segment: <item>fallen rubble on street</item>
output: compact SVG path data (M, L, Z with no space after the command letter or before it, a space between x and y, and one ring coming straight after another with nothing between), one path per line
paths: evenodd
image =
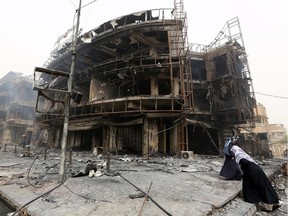
M219 173L224 159L217 156L203 156L199 155L194 159L185 160L174 157L164 157L156 155L147 159L132 155L110 155L110 162L105 155L94 155L90 152L73 152L71 160L67 161L66 182L58 184L60 153L55 151L48 153L45 160L43 155L27 157L22 157L12 152L0 152L0 159L1 163L0 170L1 175L0 182L0 194L19 210L22 206L29 215L109 215L178 215L251 215L256 214L287 215L287 177L282 166L286 161L273 158L258 161L263 169L272 180L278 192L282 203L281 207L272 213L258 212L255 205L243 202L241 198L241 181L229 181L219 178Z

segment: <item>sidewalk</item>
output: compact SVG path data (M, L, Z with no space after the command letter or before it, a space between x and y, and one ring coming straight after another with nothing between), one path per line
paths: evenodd
M67 179L62 185L55 189L58 185L60 154L56 153L49 153L45 161L41 155L38 160L34 157L22 157L12 152L4 152L0 151L0 194L11 202L18 208L30 202L26 207L28 212L34 216L69 215L73 216L80 215L125 215L129 216L140 215L147 216L156 215L199 216L212 214L214 210L220 208L238 196L241 189L242 181L230 181L219 179L219 173L224 159L212 156L198 157L194 160L183 160L170 157L164 158L153 158L146 160L125 156L111 156L111 171L119 172L121 176L105 175L105 168L101 169L101 176L85 176L72 178L71 174L83 170L87 165L87 161L94 161L94 164L103 164L105 160L87 152L74 152L72 158L72 164L67 166ZM234 215L253 215L256 210L255 205L243 202L238 210L234 210ZM278 170L279 162L270 159L263 168L267 175L271 175ZM145 197L133 198L140 193L133 185L146 192L150 189L149 196L152 198L143 204ZM51 193L41 196L51 189Z

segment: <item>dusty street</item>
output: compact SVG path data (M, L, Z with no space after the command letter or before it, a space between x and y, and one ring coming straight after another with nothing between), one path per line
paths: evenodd
M283 203L281 207L273 213L257 212L255 205L243 202L238 196L241 189L241 181L226 181L219 178L219 172L223 162L223 158L212 156L198 156L192 160L184 160L172 157L162 157L158 156L152 157L148 160L131 155L111 155L110 171L107 171L107 160L101 155L96 156L89 152L73 152L71 164L67 160L67 180L62 184L58 184L60 156L59 152L48 152L46 161L42 152L37 156L21 157L19 153L0 151L0 189L1 195L12 202L18 208L23 207L32 215L128 215L220 215L251 215L255 214L262 215L287 215L287 179L280 176L279 165L285 161L276 159L262 160L261 165L269 177L273 175L278 188L279 195ZM88 164L93 168L97 168L97 172L91 171L89 176L86 169ZM145 202L145 196L139 189L148 194L149 198ZM83 176L79 176L82 172Z

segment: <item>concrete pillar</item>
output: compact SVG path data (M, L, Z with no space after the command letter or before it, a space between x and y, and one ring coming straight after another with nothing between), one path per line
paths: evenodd
M110 152L114 152L115 150L117 153L116 140L116 129L118 129L112 126L109 126L108 132L109 140L109 146Z
M166 124L165 123L161 123L161 127L159 127L160 133L158 133L158 140L159 140L158 144L158 148L159 152L164 153L162 154L167 155L167 131L165 130L166 126Z
M89 97L89 101L94 100L92 99L96 98L97 94L97 80L93 78L93 79L90 80L90 86Z
M150 142L149 140L151 152L158 152L158 128L157 121L156 119L152 119L150 120L149 121L149 134L150 138L149 136Z
M147 117L144 117L143 122L143 139L142 150L142 154L143 156L147 156L148 158L149 148L149 144L148 135L149 137L148 121Z
M205 65L207 72L207 80L209 81L213 81L215 78L215 65L213 59L209 59L205 61Z
M175 95L179 95L180 94L179 91L180 90L179 83L179 79L175 78L173 80L173 85L172 94Z
M142 154L144 155L148 155L148 157L150 153L153 153L158 152L158 129L157 120L155 119L149 119L145 117L144 120L143 129L143 139Z
M103 149L104 153L108 153L106 152L110 151L109 146L109 132L108 127L104 126L103 127L103 132L102 130L103 136Z
M181 153L179 152L178 151L178 142L179 144L178 135L178 127L182 125L180 125L178 124L177 126L172 128L170 131L170 154L173 155L177 155Z

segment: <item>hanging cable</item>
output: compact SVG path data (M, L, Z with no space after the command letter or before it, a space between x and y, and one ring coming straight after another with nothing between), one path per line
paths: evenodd
M284 99L288 99L288 97L280 96L272 95L263 93L255 92L254 93L266 96L278 98Z
M98 0L93 0L95 1L92 1L81 7L81 9L97 1Z

